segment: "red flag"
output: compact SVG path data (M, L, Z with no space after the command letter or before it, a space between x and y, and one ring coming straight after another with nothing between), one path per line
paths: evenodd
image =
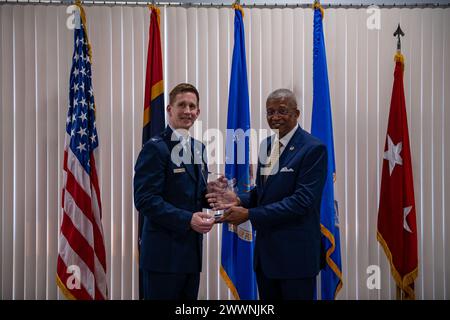
M146 73L144 105L143 125L142 146L152 137L162 132L165 126L164 105L163 61L162 56L160 28L160 9L153 5L148 5L151 11L149 31L149 36ZM141 238L144 221L143 215L139 212L138 219L138 249L140 253ZM140 269L139 274L139 298L143 299L142 273Z
M144 107L143 136L143 144L152 137L162 132L165 126L164 109L164 92L161 42L160 27L160 9L153 5L150 5L151 13L149 32L149 37L147 61L146 78L145 86Z
M397 285L403 291L405 299L414 299L414 281L417 276L418 270L416 211L414 196L412 167L404 92L403 81L403 72L404 66L403 57L399 52L395 58L396 62L387 133L385 147L383 155L383 166L378 217L377 238L384 250L391 265L391 271Z

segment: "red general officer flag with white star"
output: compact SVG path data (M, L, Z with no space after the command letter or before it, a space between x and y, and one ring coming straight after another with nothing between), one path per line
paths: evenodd
M394 75L394 80L386 140L383 156L383 166L378 217L377 238L384 250L391 265L391 271L397 285L403 292L404 299L414 299L414 281L417 276L418 270L416 211L414 195L412 167L404 92L403 81L404 60L402 54L398 53L395 58L396 63Z

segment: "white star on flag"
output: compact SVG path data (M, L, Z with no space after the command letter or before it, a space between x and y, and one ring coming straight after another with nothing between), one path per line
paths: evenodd
M73 74L75 77L78 76L79 72L79 69L75 68L73 72Z
M78 149L80 152L85 151L86 151L85 145L87 144L83 143L80 142L78 147L75 148Z
M407 222L407 217L410 212L412 208L412 206L407 207L403 208L403 228L407 231L411 233L412 233L412 231L409 226Z
M79 103L83 106L81 107L83 107L87 105L86 101L83 97Z
M83 120L82 121L88 120L87 119L86 113L83 113L82 111L81 116L77 117Z
M82 138L84 135L87 135L86 130L88 129L80 127L80 129L77 133L81 135Z
M388 160L389 162L389 171L391 176L396 164L402 165L402 159L400 155L400 153L402 149L402 142L400 142L396 145L394 145L390 136L388 134L388 150L384 152L384 156L383 158Z

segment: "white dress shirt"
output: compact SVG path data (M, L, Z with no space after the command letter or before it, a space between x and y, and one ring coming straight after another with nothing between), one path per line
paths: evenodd
M283 138L280 139L279 140L277 135L275 135L275 140L274 138L275 144L274 144L275 146L276 142L281 142L280 149L279 153L281 157L281 155L286 147L299 126L298 122L297 124L291 131L286 134Z

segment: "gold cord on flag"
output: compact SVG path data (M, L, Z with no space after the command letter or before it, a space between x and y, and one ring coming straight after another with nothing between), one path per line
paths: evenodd
M333 260L331 256L332 254L336 249L336 243L334 235L328 230L326 226L321 223L320 226L322 235L326 237L329 241L331 245L331 246L326 252L326 261L331 270L335 273L339 280L339 281L335 290L334 295L334 299L336 299L338 292L342 289L343 285L342 278L343 278L342 273L339 267Z
M236 4L235 2L232 6L233 9L241 11L242 17L244 17L244 14L243 7L236 2Z
M402 277L402 276L397 269L393 261L393 256L390 250L388 245L384 239L381 233L377 229L377 239L381 245L386 255L390 265L392 275L397 285L402 291L404 295L401 299L404 300L415 300L414 282L418 275L418 267L414 268L411 272L407 274Z
M88 53L91 63L92 65L92 52L91 47L88 36L87 29L86 17L84 9L81 4L81 2L80 0L76 0L75 5L79 8L80 12L80 16L81 18L84 31L87 43Z
M149 4L148 7L151 11L155 10L156 11L158 26L160 29L160 10L157 6L153 4Z
M235 300L241 300L238 292L233 282L229 277L222 265L220 267L220 273L223 279L227 285L231 292Z
M65 297L69 300L77 300L72 294L66 287L62 280L60 278L58 274L56 276L56 281L57 285L60 289Z
M313 5L313 9L320 9L321 13L322 19L324 18L324 10L319 1L314 1Z
M395 62L400 62L402 66L402 71L404 71L404 62L405 64L404 60L405 60L403 55L402 55L401 51L398 50L394 58Z

